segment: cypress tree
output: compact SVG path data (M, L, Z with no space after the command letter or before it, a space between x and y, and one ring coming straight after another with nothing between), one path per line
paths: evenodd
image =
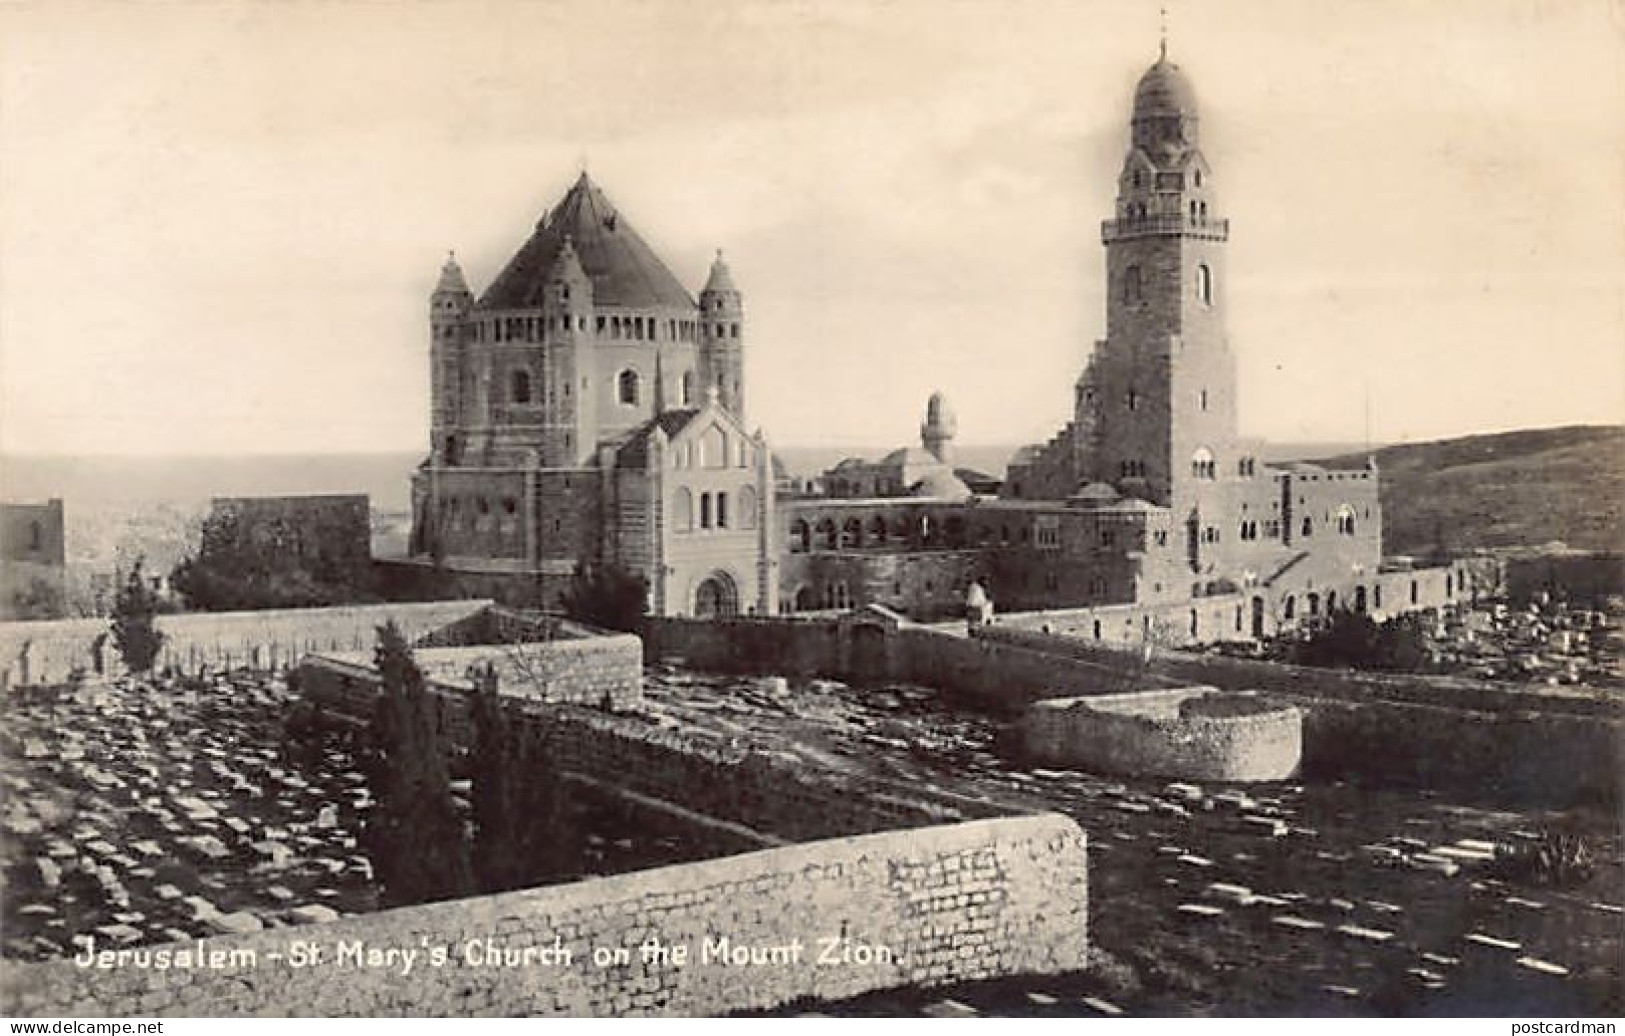
M440 728L437 703L398 628L391 622L379 628L375 660L383 688L376 704L366 771L374 803L362 831L362 841L387 907L469 896L474 887L464 824L452 795L448 760L448 742Z
M530 886L565 877L574 870L574 833L557 771L535 724L517 723L501 703L495 671L488 669L478 677L473 709L475 734L472 759L473 805L476 827L475 865L483 892L495 892Z
M137 560L116 599L110 631L126 667L132 672L145 673L152 669L165 638L164 634L156 628L157 596L146 584L142 574L142 561Z

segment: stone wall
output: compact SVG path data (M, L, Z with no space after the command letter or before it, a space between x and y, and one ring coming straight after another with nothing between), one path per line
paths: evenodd
M1625 803L1625 724L1616 719L1519 710L1488 712L1391 702L1349 702L1321 698L1302 702L1305 711L1303 771L1316 779L1346 779L1377 784L1443 789L1477 800L1514 805L1564 807L1576 802Z
M1556 554L1509 558L1506 562L1506 578L1508 595L1514 606L1524 606L1543 593L1580 605L1600 608L1609 596L1625 596L1625 554L1596 552L1592 553Z
M617 710L634 709L642 702L642 645L638 638L625 633L587 638L498 645L414 649L413 656L421 671L443 688L473 689L470 670L489 668L495 672L503 695L541 702L569 702ZM355 669L371 670L372 651L360 652L335 652L310 656L301 662L299 671L302 685L313 685L327 679L353 680ZM328 661L342 663L345 668L323 667ZM376 680L368 680L369 686L376 688Z
M992 803L926 790L864 774L805 765L796 759L661 725L657 720L637 712L613 713L570 704L540 705L530 700L511 701L511 718L545 743L545 755L564 771L596 787L636 796L644 807L670 814L681 812L708 825L713 821L743 829L759 841L800 841L1006 815L1012 811ZM360 721L370 720L377 684L371 671L339 660L314 660L301 670L300 687L306 697L323 708ZM466 745L471 734L464 687L436 682L430 685L441 694L440 724L455 744ZM737 830L713 851L736 851ZM708 832L695 830L694 837L705 839Z
M464 618L490 605L488 600L437 602L324 608L160 615L156 625L167 637L156 665L194 672L203 666L273 668L292 664L308 651L371 650L378 626L393 620L409 640ZM95 672L95 643L110 630L108 619L0 623L0 681L13 684L61 682L76 667ZM110 635L102 649L103 664L110 675L123 671Z
M844 999L877 989L1081 970L1085 963L1087 884L1084 835L1070 819L1050 814L816 842L572 884L395 910L308 927L209 940L209 951L243 954L238 968L83 968L69 960L7 967L3 1011L11 1015L143 1015L511 1016L708 1015L767 1008L802 999ZM420 951L413 968L370 966L353 949ZM322 949L325 965L299 967L290 950L299 941ZM490 962L505 949L519 955L528 948L532 963L504 966ZM645 960L643 949L656 943L688 957ZM831 938L842 961L820 962ZM438 946L448 955L439 966L424 958ZM745 951L745 964L717 958ZM172 944L151 950L181 951L195 944ZM595 964L594 949L608 955L608 965Z
M1066 656L1095 666L1139 672L1144 686L1170 687L1208 685L1234 690L1253 690L1282 695L1362 702L1383 701L1508 713L1529 710L1617 719L1625 718L1625 699L1591 689L1510 684L1457 677L1382 673L1290 665L1285 663L1159 649L1150 655L1102 646L1076 637L1053 636L1001 626L978 628L973 638Z
M1110 648L1087 639L1054 636L997 625L978 628L969 639L921 627L886 628L862 622L742 620L715 624L662 623L650 627L645 642L651 652L683 656L700 669L827 676L857 683L897 681L941 688L965 706L1013 716L1035 700L1201 685L1266 694L1304 709L1304 773L1364 778L1380 784L1436 780L1437 786L1493 798L1538 792L1538 800L1563 804L1577 796L1616 800L1625 768L1625 707L1620 696L1583 688L1527 687L1467 679L1333 670L1165 650L1150 653Z
M1303 749L1301 710L1254 697L1215 694L1212 688L1189 688L1083 698L1048 699L1031 705L1020 724L1023 752L1035 763L1130 776L1157 776L1206 781L1264 781L1289 779L1297 772Z

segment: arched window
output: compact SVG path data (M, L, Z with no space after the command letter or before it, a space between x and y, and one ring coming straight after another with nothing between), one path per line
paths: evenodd
M531 402L532 395L531 388L531 379L528 371L517 369L511 373L511 398L513 402L523 404Z
M1191 463L1191 473L1193 478L1206 479L1214 479L1216 471L1216 463L1212 453L1207 447L1201 447L1193 453Z
M682 375L681 384L681 398L683 406L691 406L694 400L695 378L694 372L688 371Z
M719 491L716 495L716 527L721 528L728 528L730 523L728 493Z
M1355 532L1355 514L1351 507L1344 505L1337 511L1337 530L1339 534L1352 536Z
M1295 618L1296 599L1294 595L1289 595L1284 599L1283 606L1283 615L1284 619L1291 620Z
M884 515L876 514L869 523L869 540L874 545L881 545L885 543L888 535L887 523Z
M702 493L700 499L700 517L699 528L704 529L712 528L713 523L712 510L712 497L710 493Z
M637 405L639 401L639 374L631 368L621 371L617 378L617 398L622 405Z
M1141 268L1136 264L1128 266L1125 272L1123 286L1123 300L1128 303L1136 303L1141 301L1142 297Z
M845 548L861 548L864 542L861 518L853 517L844 522L840 539L840 547Z
M700 466L710 468L724 468L729 466L729 442L727 434L720 426L714 424L702 433L700 437L701 451Z
M838 545L836 525L832 519L825 518L820 521L818 528L819 541L824 549L836 549Z
M674 530L679 533L693 531L694 523L693 495L688 488L682 487L677 490L673 497L672 518Z
M1205 304L1211 304L1213 299L1213 286L1211 269L1205 264L1199 264L1196 270L1196 290L1198 300Z
M790 549L792 553L807 553L811 548L811 529L806 521L799 519L792 524Z
M746 486L741 489L739 497L739 523L741 528L754 530L757 526L758 497L755 489L750 486Z

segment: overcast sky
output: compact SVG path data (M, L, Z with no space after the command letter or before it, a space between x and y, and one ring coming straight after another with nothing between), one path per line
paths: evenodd
M451 247L480 292L587 162L594 178L692 290L722 247L745 294L750 417L778 443L893 446L914 440L926 397L941 388L957 410L963 442L1012 443L1048 438L1069 417L1072 382L1105 323L1099 221L1110 213L1135 81L1157 54L1158 3L904 0L859 2L79 4L20 2L0 7L0 442L6 452L220 453L417 449L427 441L427 295ZM1364 440L1387 441L1625 417L1625 4L1612 0L1171 1L1170 52L1195 82L1220 213L1231 218L1229 331L1240 362L1242 432L1282 440Z

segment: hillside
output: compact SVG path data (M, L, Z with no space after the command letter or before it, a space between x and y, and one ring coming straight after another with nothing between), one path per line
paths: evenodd
M1377 450L1385 525L1385 549L1389 554L1424 553L1440 546L1451 549L1544 544L1556 540L1575 548L1595 550L1625 548L1625 426L1571 426L1485 435L1385 447ZM1324 461L1335 466L1363 462L1363 454L1347 454Z

